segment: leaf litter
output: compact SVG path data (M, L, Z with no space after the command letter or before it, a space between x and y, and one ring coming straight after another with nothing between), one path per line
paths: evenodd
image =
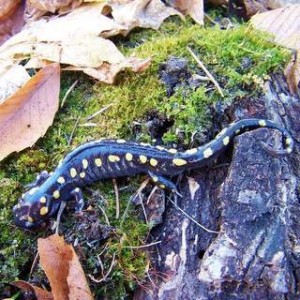
M19 13L24 11L23 1L4 0L1 4L0 24L18 23L18 28L2 26L0 32L0 42L4 43L0 46L0 121L2 126L0 133L3 140L0 150L0 161L13 151L20 151L27 147L32 146L39 137L43 136L48 127L52 124L57 107L59 85L57 79L49 95L53 96L51 109L41 109L50 104L48 97L44 102L43 87L47 88L47 84L39 86L36 79L49 72L47 65L55 62L63 65L61 70L76 71L81 71L98 80L110 84L114 83L116 75L124 69L130 69L134 72L142 72L149 67L152 58L125 57L109 38L118 35L126 35L133 29L137 27L158 29L162 22L171 15L177 15L183 18L183 14L190 14L199 24L203 23L203 5L202 0L189 0L187 5L180 1L171 3L174 7L165 4L159 0L94 1L68 0L59 1L51 0L26 0L25 15ZM25 69L39 69L43 69L34 79L30 79ZM15 110L12 109L14 101L18 102ZM22 26L22 30L8 39L14 32L19 31ZM33 120L28 120L29 110ZM38 117L42 115L43 120Z
M290 5L270 11L256 15L251 18L251 25L257 29L270 33L272 37L274 42L282 46L292 50L295 54L294 56L286 68L284 72L287 79L287 83L289 87L290 92L294 94L298 90L298 86L300 81L300 63L299 59L300 51L300 4L296 4L294 5Z

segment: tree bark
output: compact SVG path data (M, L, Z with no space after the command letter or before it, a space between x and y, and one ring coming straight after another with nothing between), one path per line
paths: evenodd
M148 279L142 287L135 292L135 299L284 299L299 299L300 265L300 224L299 189L300 157L299 153L300 131L300 103L298 98L293 98L288 92L283 77L276 75L266 84L265 93L259 101L245 101L232 108L231 120L252 117L259 117L271 119L285 127L292 135L296 143L296 148L290 156L276 157L271 156L261 147L261 141L271 140L273 147L281 147L281 134L276 131L265 128L245 133L235 138L232 153L228 151L219 159L217 164L184 175L180 184L180 191L184 197L178 199L178 207L202 225L216 233L206 231L189 218L171 203L167 202L162 224L153 229L150 242L161 241L161 243L151 248L151 266Z

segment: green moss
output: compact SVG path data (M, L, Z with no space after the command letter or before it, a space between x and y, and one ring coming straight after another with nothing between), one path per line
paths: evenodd
M128 70L118 75L115 85L110 86L98 83L81 74L65 73L62 77L61 99L75 80L79 80L77 85L57 114L54 123L43 138L39 140L33 148L11 156L0 163L0 246L0 291L3 283L19 278L26 279L25 273L32 262L32 253L36 252L36 233L29 234L15 228L12 222L11 208L22 192L24 185L32 181L36 174L44 169L51 170L65 154L78 145L92 139L107 137L133 138L132 127L134 121L143 121L147 112L153 109L174 118L175 124L171 131L164 136L166 141L176 141L176 128L186 132L186 142L192 133L209 126L210 118L208 107L219 101L229 103L245 96L255 98L259 93L264 80L270 73L280 71L288 58L287 51L269 44L267 37L244 25L228 30L221 30L216 27L199 27L188 20L184 23L175 17L164 23L160 30L136 30L128 38L118 39L117 43L125 55L133 54L140 57L152 57L152 64L143 74L134 74ZM105 295L112 299L121 299L138 283L142 281L148 260L146 252L129 247L144 244L149 228L138 216L136 209L129 209L128 215L121 227L120 220L115 220L114 197L112 186L106 182L91 188L102 190L107 202L105 206L107 215L116 230L115 235L107 241L105 267L109 267L109 263L114 254L118 262L107 283L99 285L93 284L93 292L97 295ZM197 90L180 88L169 98L158 76L159 65L171 56L175 56L187 59L189 72L203 74L187 50L188 45L195 53L220 85L224 94L223 99L211 82L203 81ZM93 274L101 248L94 249L86 248L85 253L88 258L84 267L87 273ZM124 213L129 196L135 192L132 188L129 193L121 193L121 213ZM88 117L101 110L102 113L89 120ZM137 138L147 140L149 136L142 134ZM87 200L91 195L86 195Z

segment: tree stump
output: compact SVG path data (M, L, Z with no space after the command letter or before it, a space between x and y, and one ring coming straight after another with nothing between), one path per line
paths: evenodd
M204 169L196 170L184 175L179 187L183 197L178 199L178 207L205 227L218 233L206 231L189 218L171 203L167 202L162 224L153 229L150 242L162 241L148 250L151 255L151 266L147 282L135 292L134 299L271 299L299 299L300 265L300 221L299 187L300 159L299 151L300 133L300 100L291 96L281 75L274 75L271 81L266 84L265 93L259 100L243 102L232 108L231 120L253 117L268 118L284 126L292 135L295 140L296 147L291 156L273 157L262 148L261 142L271 139L272 147L281 148L281 134L274 130L264 128L244 133L234 139L233 152L228 151L215 164ZM227 158L228 164L224 164Z

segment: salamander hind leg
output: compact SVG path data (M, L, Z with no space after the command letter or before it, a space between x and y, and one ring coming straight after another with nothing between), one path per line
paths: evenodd
M76 187L71 193L73 197L74 196L76 202L76 206L75 209L76 213L81 213L83 209L84 205L84 201L83 194L80 188Z
M159 187L163 189L168 189L176 194L181 197L183 197L182 196L177 189L176 185L170 180L160 175L155 174L150 171L148 171L148 173L154 183Z

